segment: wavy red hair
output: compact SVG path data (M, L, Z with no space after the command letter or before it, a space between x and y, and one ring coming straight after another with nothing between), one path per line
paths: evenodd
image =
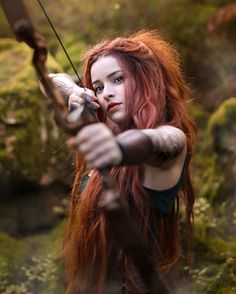
M133 35L104 41L90 48L84 56L84 78L85 86L92 89L91 76L90 72L92 66L97 59L107 55L115 56L122 67L127 80L126 88L127 114L126 119L121 127L120 132L133 128L142 129L153 128L166 124L180 128L186 134L188 154L192 155L196 137L196 127L186 108L186 103L189 98L189 89L183 77L179 56L175 49L155 31L141 31ZM106 221L97 205L102 193L98 171L93 174L80 197L78 197L78 190L81 177L85 169L85 164L78 154L76 175L72 192L72 198L69 217L64 241L63 254L68 281L67 293L87 293L88 289L97 293L102 293L102 286L107 273L107 266L110 258L114 253L115 244L111 243ZM193 217L194 194L188 170L185 183L176 198L175 205L170 215L155 219L157 231L156 239L162 253L153 245L152 263L167 274L174 268L181 256L181 245L179 231L179 210L180 198L185 206L188 232L191 232ZM148 219L153 218L153 214L148 197L143 189L142 183L144 175L144 169L142 165L111 169L113 174L117 180L117 188L123 196L130 200L131 196L133 216L140 230L146 241L150 242L149 226L142 216L143 214ZM116 248L117 262L122 260L122 251ZM99 115L102 121L106 121L104 114L100 111ZM136 285L131 276L131 282Z

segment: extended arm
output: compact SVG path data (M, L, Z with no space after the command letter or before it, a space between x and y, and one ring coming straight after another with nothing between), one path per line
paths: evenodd
M90 168L100 168L115 165L119 166L126 165L133 165L145 163L165 169L170 167L175 160L181 153L183 151L186 144L186 139L184 134L180 129L170 126L162 126L158 128L141 130L134 129L126 131L115 137L109 129L102 123L97 123L83 128L76 137L70 139L69 146L79 148L80 151L84 156Z
M168 168L172 163L181 153L183 151L186 144L186 138L184 133L179 129L175 127L166 125L154 129L136 130L130 130L121 134L117 136L117 141L122 151L122 159L120 165L146 163L151 165L160 167L164 168Z
M143 130L143 132L150 136L151 139L155 148L153 156L151 156L148 162L151 165L157 165L163 168L168 168L175 160L185 149L186 145L186 137L183 131L178 128L169 125L165 125L158 128L154 130L152 129Z

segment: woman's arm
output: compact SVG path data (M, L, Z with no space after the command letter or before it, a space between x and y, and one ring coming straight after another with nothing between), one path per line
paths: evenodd
M143 133L147 134L150 138L154 147L154 151L152 157L151 155L147 163L153 166L157 166L163 168L168 168L172 165L182 152L187 152L185 151L186 143L186 137L183 131L178 128L169 125L165 125L154 129L150 129L142 130Z
M108 166L112 166L133 165L145 163L159 168L168 169L175 161L184 149L186 142L185 135L180 129L170 126L162 126L156 129L150 129L140 130L134 129L126 131L116 136L114 136L107 126L101 122L84 127L77 135L77 136L69 140L69 146L73 148L78 148L83 155L90 168L100 168Z
M117 141L120 148L122 152L122 159L119 165L146 163L152 166L163 168L169 168L175 161L181 153L185 149L186 143L186 138L184 133L179 129L175 127L166 125L154 129L136 130L130 130L123 133L117 136Z
M120 165L143 163L145 163L145 173L143 185L154 190L164 190L173 187L178 181L182 172L187 150L185 133L176 127L165 125L155 129L135 130L131 130L119 135L117 138L123 154Z

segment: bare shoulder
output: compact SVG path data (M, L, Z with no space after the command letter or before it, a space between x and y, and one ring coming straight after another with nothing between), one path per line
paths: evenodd
M151 165L147 163L146 165L145 163L145 172L143 185L148 188L155 190L165 190L170 188L176 185L179 180L183 170L186 157L187 153L187 147L185 146L181 153L173 159L160 164L160 163L155 162L156 164L151 163Z
M154 129L147 129L142 131L149 136L153 144L154 148L154 153L147 162L148 165L156 167L160 169L168 170L176 165L181 164L185 157L186 153L186 137L184 133L181 129L168 125L164 125Z

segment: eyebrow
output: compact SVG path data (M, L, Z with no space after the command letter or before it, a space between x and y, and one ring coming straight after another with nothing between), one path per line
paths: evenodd
M108 75L107 78L109 78L113 76L119 72L123 72L122 71L121 69L118 70L113 72ZM97 80L94 80L96 81L92 82L92 84L95 84L101 81Z

